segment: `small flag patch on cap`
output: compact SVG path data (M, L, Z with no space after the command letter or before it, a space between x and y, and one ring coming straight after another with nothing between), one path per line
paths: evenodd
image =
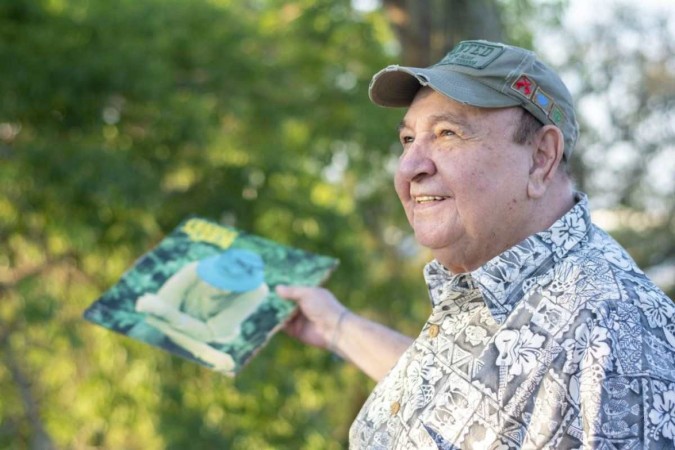
M532 98L533 103L535 104L548 114L551 109L554 105L553 98L547 94L538 86Z
M522 75L513 83L511 87L513 89L529 99L532 95L536 88L536 84L526 76Z
M563 126L562 125L565 120L565 115L561 108L557 105L554 105L549 114L549 116L552 122L559 126Z

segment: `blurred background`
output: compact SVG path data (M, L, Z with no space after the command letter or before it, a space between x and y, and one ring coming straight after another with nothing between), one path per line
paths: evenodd
M280 334L233 380L83 321L81 312L114 282L138 256L152 247L187 214L199 214L290 245L340 258L341 264L327 284L348 307L415 336L431 310L420 271L429 255L416 246L392 188L392 173L399 151L395 129L404 111L383 109L368 103L367 88L371 75L389 63L429 66L460 39L492 38L534 49L561 72L577 100L583 130L573 166L579 188L589 193L595 220L613 234L672 299L675 291L675 8L673 1L490 0L247 0L3 0L0 4L0 449L174 449L197 448L260 449L340 449L346 446L348 427L374 384L352 366Z

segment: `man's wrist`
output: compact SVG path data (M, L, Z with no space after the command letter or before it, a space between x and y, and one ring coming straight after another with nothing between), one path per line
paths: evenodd
M328 343L328 350L334 353L339 354L338 346L339 342L342 332L342 326L345 319L351 313L348 308L344 308L340 313L337 320L330 340Z

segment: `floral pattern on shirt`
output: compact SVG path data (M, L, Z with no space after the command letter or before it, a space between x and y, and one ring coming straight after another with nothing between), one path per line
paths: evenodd
M471 273L452 275L435 260L425 266L425 275L433 310L421 333L387 376L377 385L350 429L350 447L356 449L440 449L593 448L600 449L675 448L675 305L643 273L615 241L591 223L586 197L579 193L578 204L549 229L528 238Z

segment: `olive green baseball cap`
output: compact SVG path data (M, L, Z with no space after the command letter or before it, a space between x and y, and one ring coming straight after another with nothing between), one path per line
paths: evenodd
M397 65L388 66L373 76L369 89L370 99L377 105L388 107L409 107L420 87L427 86L458 102L484 108L494 108L522 106L543 123L557 126L563 133L565 142L564 155L569 159L578 138L578 125L570 92L558 75L531 51L521 48L500 43L478 40L460 42L440 62L427 68L405 67Z

